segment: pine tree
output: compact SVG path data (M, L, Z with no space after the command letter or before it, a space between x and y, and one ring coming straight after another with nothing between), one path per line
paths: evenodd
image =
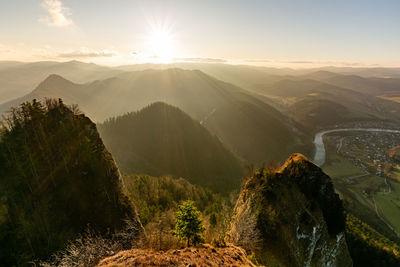
M188 200L178 207L178 211L175 213L176 221L175 229L172 234L182 240L187 240L187 246L199 244L204 242L204 238L202 237L201 233L205 231L205 227L203 225L201 218L201 214L194 205L193 201Z

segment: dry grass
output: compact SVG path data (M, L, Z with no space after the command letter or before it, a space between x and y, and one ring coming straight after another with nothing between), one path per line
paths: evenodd
M206 244L200 247L196 247L181 249L173 249L165 251L158 251L150 249L134 249L120 252L113 256L107 258L101 261L98 266L100 267L137 266L254 266L247 258L246 252L241 248L229 244L227 248L216 248Z
M53 254L48 261L39 263L39 266L46 267L56 266L65 267L83 266L88 267L97 265L99 261L109 256L115 255L117 252L135 247L140 244L141 240L145 237L141 235L142 231L135 221L126 220L126 225L124 229L106 238L88 228L85 233L75 240L70 242L69 243L64 250Z

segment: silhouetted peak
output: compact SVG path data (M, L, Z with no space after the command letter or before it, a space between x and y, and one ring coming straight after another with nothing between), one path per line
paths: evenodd
M68 80L57 74L51 74L44 80L40 83L36 89L40 89L52 87L63 88L66 86L70 86L75 85L74 83Z

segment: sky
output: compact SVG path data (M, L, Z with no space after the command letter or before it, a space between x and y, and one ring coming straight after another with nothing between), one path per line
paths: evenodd
M205 62L224 62L237 64L309 66L317 64L328 65L363 66L400 66L400 1L378 0L249 0L243 1L227 0L81 0L0 0L0 60L32 61L47 60L65 61L76 60L115 65L149 62L164 63L176 61Z

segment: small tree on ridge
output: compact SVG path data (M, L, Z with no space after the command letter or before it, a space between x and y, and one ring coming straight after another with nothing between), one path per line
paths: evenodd
M204 238L202 237L201 233L205 231L205 227L203 225L201 218L201 214L195 206L193 201L187 200L181 205L179 205L178 210L175 214L176 220L175 230L171 233L177 237L181 240L186 240L188 248L191 244L193 245L200 244L204 242Z

